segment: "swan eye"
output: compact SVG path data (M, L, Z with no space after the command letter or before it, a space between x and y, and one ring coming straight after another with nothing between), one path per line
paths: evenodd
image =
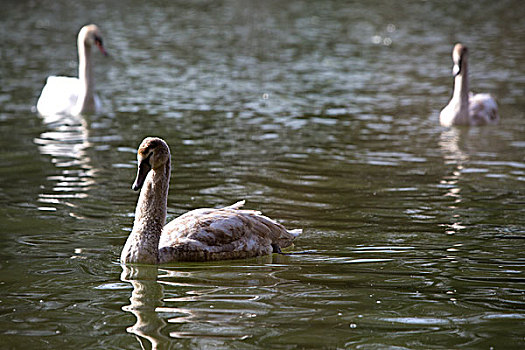
M153 154L154 153L150 151L148 155L144 159L142 162L146 162L147 164L151 165L150 161Z
M102 46L103 44L102 38L98 37L100 36L95 36L94 41L96 45L98 45Z
M143 163L145 162L149 164L150 162L150 160L153 154L153 152L150 147L148 147L144 149L140 149L138 153L139 153L138 161Z

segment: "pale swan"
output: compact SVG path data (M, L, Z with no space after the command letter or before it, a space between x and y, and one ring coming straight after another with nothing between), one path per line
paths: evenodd
M449 103L440 113L440 122L442 126L461 125L474 125L497 124L499 120L498 108L495 99L489 94L477 94L469 93L468 74L468 49L463 45L459 43L454 46L452 54L454 64L453 68L454 84L454 88L453 95Z
M291 245L293 240L300 234L301 230L288 231L280 224L256 211L250 210L241 210L244 201L219 209L197 209L186 213L165 225L167 210L167 200L171 168L171 157L169 148L165 141L159 138L148 137L143 140L138 150L138 170L136 179L132 187L133 190L141 190L136 209L133 228L121 253L121 263L160 264L179 261L201 261L246 258L269 254Z
M99 111L101 107L100 102L94 91L94 78L92 73L91 50L93 45L97 46L104 55L108 55L103 46L101 35L99 29L95 24L85 26L79 31L77 42L78 48L79 70L79 77L49 76L40 96L37 103L37 111L43 116L66 115L72 115L74 116L85 113L93 113Z

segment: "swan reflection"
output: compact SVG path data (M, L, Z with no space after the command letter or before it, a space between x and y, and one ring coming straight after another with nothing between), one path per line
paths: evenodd
M284 270L289 263L289 256L274 254L255 259L255 265L230 263L196 266L189 268L160 268L156 266L122 265L121 280L133 286L130 304L122 307L124 311L132 313L136 319L135 324L127 328L127 332L135 335L143 349L165 349L185 347L196 348L212 347L227 340L242 341L252 337L254 332L253 324L254 320L267 314L271 308L267 301L272 299L278 292L273 288L286 282L275 273Z
M34 139L34 142L38 147L39 152L43 155L51 157L51 161L55 166L58 172L46 178L53 183L52 191L47 191L39 195L39 202L51 205L62 203L66 200L74 198L85 198L89 189L94 183L94 174L95 170L91 164L91 158L86 151L92 146L89 140L89 131L86 120L80 117L59 116L61 117L54 117L52 120L44 119L48 130L41 133L39 137Z
M443 196L453 198L453 203L447 206L447 208L456 211L460 203L464 201L459 184L461 174L465 164L469 158L467 154L461 150L459 143L463 135L464 130L455 128L451 128L442 132L440 136L439 145L443 155L445 165L451 165L453 168L451 174L444 176L440 183L441 186L447 190ZM444 224L447 234L453 234L465 228L461 221L460 214L454 213L450 224Z
M136 323L132 326L127 328L127 332L135 335L140 344L142 349L169 349L169 338L163 335L160 331L166 326L166 322L159 316L157 308L162 306L163 290L162 286L157 280L158 268L155 266L132 266L122 265L121 281L132 283L133 289L129 305L123 307L122 309L133 314L136 318Z

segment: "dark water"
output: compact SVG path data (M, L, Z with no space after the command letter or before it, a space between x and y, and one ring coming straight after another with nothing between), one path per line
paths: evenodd
M196 2L4 1L0 13L0 220L0 344L2 349L57 348L131 349L148 348L303 348L426 349L430 348L521 349L525 347L525 40L525 8L521 1L456 3L452 1L364 2L322 1L200 1ZM131 227L137 194L129 190L135 174L135 150L144 136L158 135L168 140L174 157L169 202L170 219L192 208L227 205L244 198L248 207L260 210L291 228L304 228L293 255L236 261L122 269L117 258ZM110 58L95 55L97 90L106 111L98 115L47 123L32 110L48 74L75 75L77 70L75 40L78 29L89 21L100 25ZM503 122L495 127L445 129L438 125L438 113L451 96L451 47L459 40L470 47L472 90L492 93L497 97Z

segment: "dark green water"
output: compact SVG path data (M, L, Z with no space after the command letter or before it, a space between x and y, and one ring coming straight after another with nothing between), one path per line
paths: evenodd
M0 305L0 348L5 349L216 349L318 348L401 349L524 349L525 342L525 9L521 1L456 3L452 1L364 2L322 1L151 1L79 1L3 1L0 13ZM162 136L171 146L173 161L168 214L171 219L190 209L231 204L240 199L291 228L303 228L304 234L296 241L295 255L162 267L143 267L123 271L117 258L131 228L137 194L130 189L135 173L135 150L144 136ZM97 90L106 111L98 115L47 123L32 110L48 74L76 75L76 31L89 21L100 25L110 58L95 55ZM470 47L471 89L496 95L502 119L498 127L442 129L437 116L451 95L451 48L459 40Z

